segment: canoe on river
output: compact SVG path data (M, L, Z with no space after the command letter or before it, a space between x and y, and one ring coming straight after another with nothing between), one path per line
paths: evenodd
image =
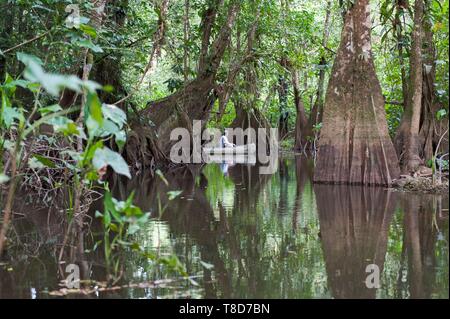
M233 147L227 147L223 148L221 147L203 148L203 152L206 154L212 154L216 155L225 154L252 154L256 153L256 146L253 142L252 144L242 145L237 146Z
M238 164L255 165L256 163L256 156L255 152L250 154L204 154L203 159L204 163L221 163Z

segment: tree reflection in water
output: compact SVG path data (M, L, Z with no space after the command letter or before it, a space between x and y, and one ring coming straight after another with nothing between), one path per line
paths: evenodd
M329 286L335 298L374 298L376 294L376 289L367 288L365 281L368 274L365 269L370 263L378 266L381 274L383 270L387 246L388 230L395 207L395 194L378 187L339 186L315 185L314 189L316 193L318 212L320 222L321 238L327 270Z
M168 185L160 177L144 174L131 180L115 177L110 180L113 197L124 200L134 190L134 203L151 214L152 220L134 238L148 251L154 251L161 255L177 255L190 275L198 282L199 287L186 280L170 288L129 289L98 297L124 297L260 298L448 298L448 197L393 192L382 188L365 188L354 186L313 185L311 181L313 162L303 157L280 159L278 172L273 175L260 175L257 166L236 165L230 168L225 177L217 164L176 168L164 174ZM56 215L34 207L32 203L16 205L15 211L25 216L14 219L13 230L17 237L17 243L8 254L14 257L10 263L12 271L0 266L0 297L29 297L33 288L41 298L44 288L57 289L58 276L57 253L64 237L63 221ZM139 282L143 281L174 278L178 275L132 252L125 252L123 281ZM89 279L102 280L106 277L103 251L98 249L82 256L87 265ZM381 288L377 290L365 287L366 267L369 263L378 265L381 272ZM101 230L99 222L94 216L95 210L102 211L102 202L93 202L91 209L92 221L85 248L92 248L96 233ZM183 190L179 198L169 201L167 191ZM31 255L31 247L33 256L26 259L16 256Z

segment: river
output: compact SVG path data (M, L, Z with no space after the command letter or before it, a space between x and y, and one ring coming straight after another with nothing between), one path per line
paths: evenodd
M122 261L121 288L104 292L94 292L86 296L93 298L445 298L449 298L448 196L405 193L378 187L319 185L312 183L313 162L304 157L285 156L280 159L278 170L272 175L260 175L257 167L244 165L225 167L219 164L209 164L203 167L177 169L165 175L168 184L162 179L145 174L130 180L115 177L110 182L113 195L124 200L131 192L135 192L134 202L153 217L134 236L134 240L145 250L166 258L169 262L158 263L130 250ZM14 243L7 252L10 257L7 262L0 262L0 298L53 298L60 289L61 267L57 256L64 237L62 212L37 205L24 194L17 200L12 228ZM94 250L95 240L87 240L85 263L89 280L105 281L104 257L100 249ZM172 256L177 257L190 278L183 278L169 265ZM101 200L91 205L92 239L96 232L94 210L101 210ZM167 191L183 190L183 194L172 200L168 200Z

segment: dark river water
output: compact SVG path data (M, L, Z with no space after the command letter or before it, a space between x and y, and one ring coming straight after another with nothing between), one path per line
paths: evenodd
M82 298L363 298L449 298L449 280L448 217L449 199L447 195L420 195L372 187L317 185L311 183L313 162L305 158L292 156L281 159L276 173L272 175L259 175L257 167L237 165L227 168L218 164L209 164L203 167L179 169L165 175L168 185L162 179L143 176L130 180L111 181L113 196L124 199L135 190L135 204L151 214L152 219L133 237L143 248L168 259L176 255L189 276L189 281L165 264L157 263L130 250L126 251L121 266L123 270L121 284L133 284L105 292L92 292ZM52 298L60 288L61 266L58 262L59 249L64 238L62 212L39 206L24 193L18 199L12 230L14 241L8 251L9 258L0 263L0 298ZM88 235L85 246L86 252L85 263L89 279L101 282L105 280L104 256L101 249L94 250L95 235ZM379 269L379 286L375 287L366 285L368 275L378 274L372 267ZM182 195L170 201L167 197L167 191L183 190ZM91 211L101 210L101 201L92 205ZM98 223L91 212L93 233ZM77 298L81 295L68 295Z

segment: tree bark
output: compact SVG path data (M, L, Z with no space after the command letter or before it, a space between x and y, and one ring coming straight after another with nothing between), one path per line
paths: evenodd
M206 72L208 54L209 50L211 34L216 18L219 7L223 4L223 0L214 0L210 6L205 12L203 17L201 26L202 30L202 41L199 60L198 65L198 73L200 74Z
M104 85L111 85L114 89L113 94L106 92L99 92L99 96L102 102L110 104L114 103L119 99L124 97L126 93L121 80L121 69L117 67L119 66L121 61L122 55L120 52L114 52L98 59L94 63L92 74L93 80ZM128 0L122 0L114 3L110 2L106 3L105 11L110 18L108 22L114 25L115 29L120 29L125 25L126 19L126 10L128 6ZM119 102L120 107L127 111L125 107Z
M324 100L325 73L325 69L327 62L324 53L320 58L320 65L318 85L316 100L311 111L309 122L311 127L313 127L322 121L322 117ZM326 48L328 43L330 22L331 10L331 1L327 1L326 13L322 43L322 47Z
M372 185L389 185L391 181L399 176L399 169L398 160L393 145L389 136L384 106L384 100L373 62L371 46L371 25L369 0L358 0L346 14L340 45L333 68L327 92L324 108L323 126L319 143L318 155L314 178L314 182L329 183L342 183Z
M298 151L303 150L306 146L308 141L307 137L312 135L312 131L306 115L305 109L300 93L300 87L297 70L292 69L291 71L293 88L294 94L294 100L296 108L296 114L295 139L295 143L294 150Z
M394 27L396 28L395 37L396 37L399 60L401 71L402 89L403 101L404 101L402 117L394 139L394 146L396 150L398 157L401 163L404 152L404 147L407 135L408 135L408 129L411 117L411 111L409 106L408 89L408 81L406 69L406 65L404 57L404 42L405 40L403 34L402 22L400 18L404 13L406 8L403 0L397 0L396 5L396 15L394 23Z
M423 74L422 42L423 32L422 22L424 9L423 0L416 0L414 7L414 24L412 38L412 43L410 63L410 94L409 94L411 110L411 118L408 135L406 141L405 160L401 168L406 172L415 171L422 162L419 151L419 136L421 114L422 110Z
M189 0L185 0L184 7L184 27L183 29L184 45L183 66L184 84L186 84L189 78L189 53L188 46L190 31L190 22L189 18L190 8L190 4Z
M279 75L278 85L279 105L279 118L278 123L279 135L279 139L282 140L285 138L289 130L288 123L289 116L288 105L288 89L289 91L288 82L284 75Z
M239 31L237 35L237 39L236 56L237 62L232 65L226 79L224 83L217 86L215 91L216 91L218 97L219 107L219 112L217 117L217 121L220 121L223 116L225 112L226 107L231 96L234 90L236 79L243 68L247 63L254 61L254 56L253 51L259 20L261 8L259 5L257 9L254 22L253 23L247 34L247 45L245 53L242 54L242 57L238 58L239 55L241 55L240 33Z

